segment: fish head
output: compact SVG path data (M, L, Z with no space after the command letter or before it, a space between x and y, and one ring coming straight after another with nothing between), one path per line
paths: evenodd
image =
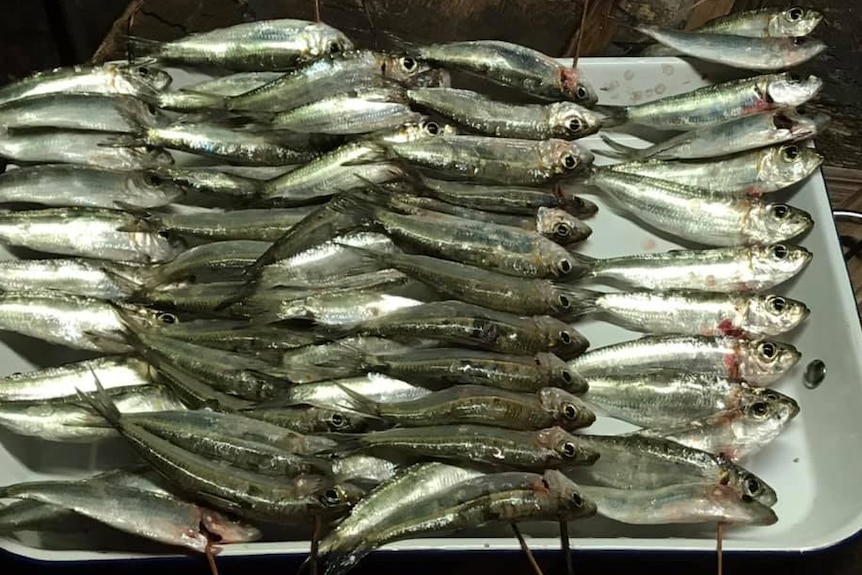
M756 383L768 383L778 378L796 365L802 354L791 344L764 339L756 340L740 340L738 354L739 376L744 379Z
M765 336L778 335L792 330L808 317L810 310L804 303L775 294L754 295L748 300L746 324L748 332Z
M787 38L782 50L785 66L792 66L806 62L820 54L827 49L827 45L821 39L804 36Z
M586 379L568 365L568 363L552 353L544 352L535 354L534 358L537 365L542 372L547 375L547 379L552 386L568 390L574 393L582 393L586 391L587 387Z
M803 247L779 243L763 246L753 247L750 252L750 267L755 270L758 276L773 278L779 283L796 275L804 269L811 261L813 254Z
M330 484L317 493L317 499L324 509L334 512L341 512L355 506L365 494L365 490L350 483L344 482Z
M552 137L567 139L575 139L596 133L601 128L601 119L591 111L572 102L562 101L548 105L549 121Z
M745 501L756 501L768 507L774 506L778 499L775 490L755 474L719 456L720 466L720 484L732 489Z
M744 224L744 232L753 243L770 243L789 240L809 232L814 224L814 220L808 212L790 205L779 203L764 204L758 201L751 201L747 219Z
M304 41L305 45L302 50L303 60L315 60L325 56L343 53L353 50L354 46L352 42L345 34L330 26L322 23L312 23L305 27L301 36Z
M128 176L125 180L124 184L126 192L128 192L130 198L137 198L145 196L155 198L170 198L174 200L179 198L185 193L185 189L165 174L161 173L158 168L149 170L133 172L129 172Z
M564 97L581 105L589 108L598 102L598 97L596 92L592 85L584 79L579 69L574 67L559 66L558 86Z
M547 238L561 245L566 245L586 240L592 233L592 229L566 210L558 208L539 207L536 214L536 231Z
M243 522L232 520L220 512L204 508L201 511L201 523L206 531L215 536L215 540L219 543L223 543L227 544L258 541L262 536L262 532L257 527Z
M578 217L582 219L588 218L594 216L598 211L598 205L593 202L575 194L572 189L561 185L557 185L554 191L555 195L559 198L567 210L573 213Z
M556 501L560 520L566 520L594 516L597 511L597 504L585 497L578 485L558 470L549 469L543 473L541 481L541 488L547 491Z
M766 86L767 99L776 107L795 107L803 104L817 95L823 87L823 81L819 78L812 75L804 79L798 79L790 74L780 74L769 79Z
M703 489L702 497L721 512L722 522L733 524L769 525L774 524L777 520L777 516L771 508L753 499L742 496L730 486L709 484L703 484L698 490Z
M594 155L584 148L571 141L559 139L549 139L537 143L541 164L559 175L569 175L578 173L593 164Z
M797 37L806 36L812 32L819 24L823 19L823 14L816 10L803 8L799 6L793 6L775 14L769 19L768 28L769 35L772 37Z
M124 324L133 331L138 332L148 330L154 330L177 324L181 321L178 316L172 313L154 310L141 306L133 304L116 302L114 305Z
M599 453L583 444L578 438L559 427L551 427L538 432L538 442L539 446L554 451L561 462L566 465L590 465L599 459Z
M596 416L580 399L563 389L552 387L547 387L539 390L538 395L543 410L550 415L557 426L567 430L572 430L587 427L595 422Z
M147 145L146 146L123 148L122 152L118 152L118 157L122 155L122 159L117 161L124 162L130 168L153 168L161 166L168 166L173 165L174 160L171 154L165 149L158 147ZM106 146L111 144L106 141Z
M589 347L589 341L581 334L566 323L550 316L534 316L533 320L536 330L542 337L548 349L560 358L569 359L581 354Z
M172 82L172 78L169 73L164 70L153 65L155 61L143 61L139 60L134 64L111 64L116 73L131 85L148 88L152 91L158 92L166 89Z
M381 140L390 143L405 143L414 141L425 138L436 137L446 135L453 135L457 133L454 127L446 124L441 124L427 118L424 118L417 122L409 122L404 124L392 131L388 131L381 136Z
M437 87L451 87L451 73L447 70L440 68L434 68L419 73L409 81L405 83L412 87L430 88Z
M399 56L387 54L377 53L378 63L385 79L404 85L411 86L415 86L421 77L427 80L427 75L432 69L429 64L422 60L412 56Z
M793 143L765 148L759 161L758 171L761 181L774 181L789 185L800 181L815 171L823 163L823 157L811 148Z
M753 426L766 425L777 426L777 431L781 430L786 424L797 416L800 409L798 403L791 397L772 390L765 390L758 399L748 403L742 408L742 412L747 421Z

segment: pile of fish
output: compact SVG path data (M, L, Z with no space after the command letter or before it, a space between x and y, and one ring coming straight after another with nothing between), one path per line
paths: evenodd
M201 551L269 536L272 523L314 529L325 574L342 574L374 549L391 542L496 523L576 520L599 515L630 524L705 523L773 524L777 492L739 463L775 439L800 410L793 399L769 388L799 360L800 352L780 339L807 319L808 307L773 290L805 269L812 253L793 243L814 225L808 213L769 198L814 173L822 158L800 142L822 130L827 120L792 111L818 94L821 80L777 72L710 86L634 106L598 109L595 92L579 72L531 49L495 40L406 47L399 55L356 49L344 34L324 24L279 19L239 25L166 43L130 38L131 62L46 71L0 89L0 154L16 166L0 176L0 240L20 257L0 261L0 328L92 354L78 362L10 375L0 379L0 427L45 442L126 441L141 463L84 478L21 483L1 489L0 534L55 530L85 518L149 539ZM573 192L602 195L632 217L689 248L596 260L578 252L598 206ZM602 134L625 163L599 167L580 137L624 123L680 132L646 149L627 148ZM585 315L612 322L644 336L596 349L576 329ZM170 91L171 76L162 65L218 71L214 79ZM585 433L598 415L629 422L641 431L613 436ZM449 87L457 73L485 82L496 96Z

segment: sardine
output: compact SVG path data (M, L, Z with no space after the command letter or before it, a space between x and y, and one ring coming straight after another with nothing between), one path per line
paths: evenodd
M0 289L6 292L57 292L65 294L107 300L126 300L142 286L147 276L146 268L140 265L84 259L59 259L28 259L0 260Z
M630 330L654 334L679 334L683 333L720 336L776 336L794 329L808 317L810 310L804 303L774 294L761 295L739 294L729 294L695 291L679 291L659 292L643 291L622 293L618 292L605 293L584 291L584 296L577 299L573 316L596 313L601 317Z
M303 219L318 206L283 209L251 209L229 210L210 209L178 214L172 213L152 215L148 220L156 231L210 241L249 240L272 242L277 240L292 227Z
M165 206L184 196L184 189L170 180L149 173L75 165L42 165L12 170L0 175L0 203L24 202L59 207L85 207L115 209L146 209Z
M161 167L151 169L150 172L158 176L169 179L175 183L205 194L211 194L245 202L254 200L259 192L261 182L257 179L221 170L202 168L189 168ZM279 168L281 174L283 169Z
M239 272L253 263L270 247L271 243L266 241L240 240L216 241L194 247L180 254L170 262L149 267L142 275L142 282L149 288L186 279L208 279L208 275L222 277L231 270L236 270L239 280Z
M280 19L244 23L195 34L167 42L160 42L137 37L129 37L129 53L135 58L147 57L166 62L195 66L214 66L225 69L240 71L261 71L286 70L301 64L335 53L351 50L354 45L343 33L326 24L292 19Z
M596 411L645 428L662 428L683 425L693 420L702 419L723 411L746 409L758 402L768 404L779 400L782 394L767 388L755 387L743 382L736 382L716 375L670 370L652 370L642 373L605 376L601 375L587 376L588 390L580 398Z
M488 40L426 45L414 48L412 54L429 63L451 69L467 72L538 98L549 100L570 100L589 107L598 101L596 93L577 68L568 67L542 53L532 49L507 42Z
M711 523L752 525L772 525L778 520L774 511L760 502L742 497L732 488L712 483L687 483L651 489L619 489L581 484L581 490L585 497L596 503L598 514L622 523L637 525L653 525Z
M226 96L235 96L248 92L284 76L286 72L272 71L260 71L256 72L239 72L207 80L181 88L180 91L185 91Z
M761 339L752 339L725 337L671 335L667 336L645 336L638 339L619 343L592 350L568 362L570 368L585 377L593 375L610 375L641 373L646 370L657 368L677 369L716 375L733 379L741 379L757 385L765 385L776 381L799 361L801 354L790 344Z
M448 88L413 88L406 93L413 105L439 114L478 133L499 137L541 140L552 138L577 139L597 132L602 124L600 118L591 111L572 102L557 102L545 105L513 104L494 100L473 91Z
M278 407L258 406L245 408L241 413L248 417L268 422L283 428L305 434L334 432L343 433L360 433L381 428L383 424L378 418L348 410L305 405Z
M338 481L346 481L362 485L369 484L373 487L392 480L404 465L395 457L384 458L364 455L360 454L337 459L331 461L331 474ZM0 511L0 526L2 526L2 511Z
M11 212L7 211L0 212L0 242L44 252L63 255L138 263L157 263L171 260L183 250L180 245L157 234L147 231L143 220L137 216L120 211L91 208L53 208L40 210Z
M703 162L673 162L654 160L628 162L610 166L611 170L643 175L647 177L671 181L719 193L757 196L779 190L800 182L816 170L823 163L823 158L811 148L794 144L784 144L741 153L734 156Z
M371 401L379 403L391 403L409 401L430 395L432 391L421 386L406 382L378 373L371 372L363 376L322 381L291 386L279 399L289 403L317 405L343 405L349 402L352 394L357 394Z
M119 133L132 131L141 125L156 125L166 121L166 117L154 106L130 96L113 95L73 94L48 94L15 101L0 105L0 125L7 129L36 129L40 128L82 130Z
M128 170L142 169L173 164L173 159L167 151L130 141L128 135L94 132L47 130L0 132L0 155L6 158L13 163L29 164L40 163L64 163L106 168Z
M583 270L582 278L589 279L607 280L627 286L652 290L694 289L716 292L761 291L770 289L796 276L811 262L812 253L800 246L774 244L765 246L721 248L694 250L673 250L661 253L648 253L604 259L596 259L579 253L576 270Z

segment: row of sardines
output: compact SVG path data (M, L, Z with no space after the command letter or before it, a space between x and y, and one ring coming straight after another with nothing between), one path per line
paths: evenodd
M318 559L327 575L341 574L382 544L500 522L576 520L598 514L629 524L706 523L772 525L777 492L739 463L777 437L800 410L793 399L769 388L797 363L801 353L780 338L806 320L809 308L772 290L805 269L813 254L793 243L814 225L808 213L770 200L771 193L800 182L815 171L823 159L800 141L816 135L828 121L793 111L819 93L821 81L778 72L822 51L821 43L804 38L821 19L816 12L796 8L737 14L690 33L641 27L669 50L731 66L769 72L631 106L603 108L581 72L529 48L496 40L405 47L399 54L356 49L344 34L324 24L289 19L248 23L163 43L131 37L129 62L47 71L0 88L0 154L15 166L0 176L0 239L20 257L0 261L0 328L98 355L93 359L6 376L0 382L0 426L47 443L125 439L141 463L80 479L18 483L1 490L0 534L58 530L72 521L94 521L167 544L199 551L268 537L270 524L321 525ZM598 194L630 217L677 239L689 249L598 259L578 253L598 206L581 195ZM601 153L626 160L600 168L580 137L631 123L678 133L647 148L630 148L609 137ZM586 315L612 322L644 336L593 350L576 327ZM584 432L600 414L637 425L641 432L609 436ZM212 79L172 91L167 69L206 70ZM495 95L451 87L452 79L467 78Z

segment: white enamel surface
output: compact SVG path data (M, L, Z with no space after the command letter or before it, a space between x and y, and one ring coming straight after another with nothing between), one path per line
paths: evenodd
M810 212L816 221L814 231L800 242L815 254L812 263L801 276L776 290L810 305L813 313L802 327L786 338L803 352L802 362L774 387L798 400L802 412L776 441L751 459L746 465L775 488L780 499L775 509L780 521L772 527L727 528L724 550L805 551L833 545L862 528L862 460L857 456L862 434L862 356L862 332L822 178L819 172L803 184L774 196ZM583 59L578 63L599 94L602 104L634 103L692 90L705 84L699 72L682 60L672 58L634 59ZM0 484L50 477L81 474L92 468L106 468L129 458L121 443L107 443L97 447L53 445L15 437L0 430ZM602 550L646 549L653 550L714 550L715 526L629 527L598 518L571 524L572 548ZM588 223L595 232L581 249L590 256L605 257L681 247L615 213L600 197L589 196L600 205L599 215ZM386 546L386 550L444 550L518 549L518 544L507 528L483 530L457 537L415 540ZM74 359L70 352L4 334L0 340L0 366L7 373ZM43 560L85 560L140 557L141 553L42 549L38 534L27 534L20 540L0 539L0 546L12 552ZM224 555L307 553L308 544L304 527L294 541L225 546ZM577 324L595 347L635 337L619 328L592 320ZM524 525L522 529L532 549L559 549L556 525ZM828 365L828 375L820 388L811 391L803 386L802 375L806 364L817 357ZM631 426L602 419L590 431L604 434L630 430ZM176 73L174 85L185 85L202 77ZM637 143L632 136L617 136L623 143ZM583 142L596 147L599 138L592 137ZM65 538L65 548L76 541Z

